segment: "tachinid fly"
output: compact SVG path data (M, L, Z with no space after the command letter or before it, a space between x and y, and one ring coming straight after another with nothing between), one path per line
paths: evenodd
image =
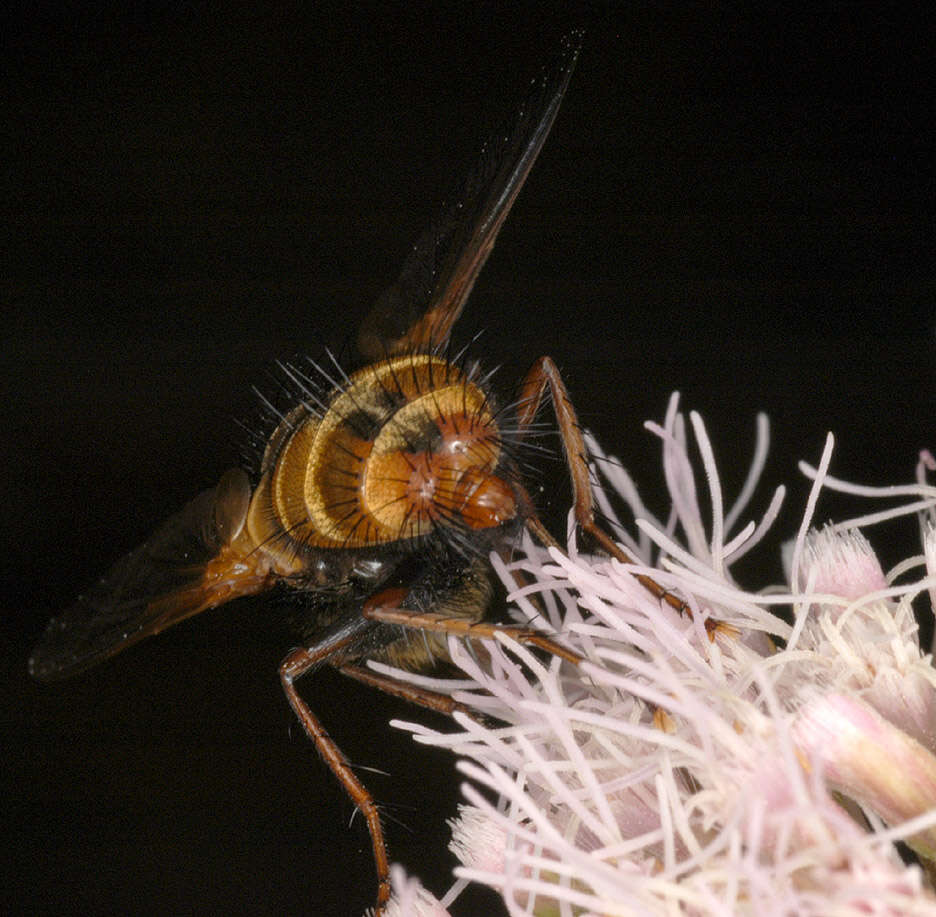
M601 549L627 562L628 558L594 522L583 440L561 377L550 357L539 357L522 382L516 403L500 405L476 364L450 355L450 334L503 223L552 126L575 65L582 37L574 32L534 86L511 129L488 144L458 199L416 244L399 277L368 314L358 334L359 368L346 373L337 364L289 371L296 404L279 414L258 469L228 471L214 488L198 496L119 562L78 602L50 622L29 662L31 675L40 680L64 679L190 616L244 596L285 588L294 591L303 609L302 648L290 652L280 666L279 675L290 704L316 747L368 821L378 876L377 913L390 897L388 858L375 802L295 687L297 677L325 663L354 678L434 709L451 712L457 706L447 697L418 689L365 668L369 659L419 671L447 658L448 635L482 638L501 630L576 664L578 658L540 633L486 623L492 591L488 557L492 550L507 553L524 526L541 543L556 544L539 519L524 485L517 456L546 397L550 395L570 473L577 521ZM683 610L682 604L650 579L640 579L657 597Z

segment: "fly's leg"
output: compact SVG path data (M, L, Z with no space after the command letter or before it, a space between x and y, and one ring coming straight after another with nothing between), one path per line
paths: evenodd
M500 632L577 664L581 657L540 633L513 626L499 626L436 614L415 612L400 607L410 593L406 588L388 588L371 597L361 609L338 620L309 647L293 649L279 666L280 679L288 701L307 735L354 804L362 813L370 835L378 883L375 917L382 915L390 894L389 860L378 808L373 796L356 775L349 761L296 689L295 680L324 664L330 664L348 676L418 705L450 715L458 710L477 718L477 713L442 694L408 684L366 669L349 661L360 657L362 646L374 650L392 640L399 627L432 632L444 632L471 639L489 638Z
M538 358L522 382L518 413L518 426L522 434L530 425L538 412L547 388L550 392L570 475L576 520L579 526L612 557L629 564L634 562L595 521L586 450L577 417L558 369L550 357L545 356ZM634 574L637 581L657 599L665 602L681 614L692 615L689 606L646 574ZM533 535L545 544L559 546L534 512L526 523ZM711 633L718 622L706 621L706 629Z
M356 776L349 761L296 690L294 681L311 670L342 655L347 650L353 647L363 634L374 629L374 624L356 615L342 627L330 630L323 638L308 648L298 648L290 652L279 666L280 679L287 698L300 723L321 756L364 817L371 839L378 884L375 917L382 915L391 891L388 856L377 805L372 795Z
M442 694L408 684L361 667L356 663L400 639L400 628L450 634L466 639L490 639L501 633L577 665L583 658L542 633L512 625L501 626L440 613L411 611L402 606L412 598L412 588L391 587L380 591L367 600L361 608L350 611L321 632L310 646L293 649L280 664L279 675L287 699L307 735L364 818L370 835L378 883L375 917L383 914L391 892L388 855L378 808L373 796L356 775L349 761L296 689L295 680L324 664L329 664L350 677L417 704L449 715L461 711L477 718L477 713ZM487 594L473 585L464 594L484 603ZM482 604L477 607L479 615L485 608Z
M503 634L523 644L534 646L548 653L575 665L583 662L583 657L563 646L555 640L537 631L513 625L499 625L483 621L473 622L467 619L451 617L431 612L418 612L403 608L391 601L386 605L366 605L363 614L368 620L426 632L444 633L466 639L493 639L498 634Z
M348 664L338 666L338 671L349 677L392 696L400 698L420 707L450 716L457 712L463 713L476 720L482 719L472 708L455 701L448 695L430 690L361 666Z

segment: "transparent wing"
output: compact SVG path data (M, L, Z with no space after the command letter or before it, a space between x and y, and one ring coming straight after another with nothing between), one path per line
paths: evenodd
M40 681L67 677L83 670L150 635L155 634L188 617L241 596L262 591L275 584L261 553L254 551L243 528L251 493L247 475L239 468L226 473L215 488L204 492L167 520L147 541L118 561L90 591L59 616L50 621L29 662L30 673Z
M582 32L575 32L566 37L559 55L534 83L532 92L521 108L512 129L494 136L483 148L481 158L450 207L415 244L395 284L383 293L364 321L358 334L358 350L368 361L375 361L393 353L433 350L444 346L513 204L550 131L569 82L581 46Z

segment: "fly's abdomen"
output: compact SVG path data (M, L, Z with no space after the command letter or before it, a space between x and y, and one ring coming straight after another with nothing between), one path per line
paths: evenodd
M447 528L470 531L497 527L515 518L517 511L512 485L502 470L505 466L499 430L485 391L466 372L434 354L411 354L391 358L353 374L327 397L323 410L303 402L284 417L271 438L264 457L261 479L249 509L248 525L253 541L275 557L276 568L285 570L298 562L305 549L357 549L413 540Z

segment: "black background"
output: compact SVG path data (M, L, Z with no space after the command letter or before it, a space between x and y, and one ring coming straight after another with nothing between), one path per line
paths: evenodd
M805 490L794 460L817 460L827 429L838 436L833 472L866 483L908 482L920 447L934 447L934 227L928 15L901 5L715 3L594 5L571 18L549 2L526 7L477 4L391 15L385 7L252 9L220 15L194 3L170 13L155 4L89 14L39 6L4 23L5 166L2 204L3 394L3 707L4 911L39 913L200 912L360 914L373 898L373 876L366 830L291 720L275 671L291 640L274 611L249 601L203 615L72 681L50 686L30 683L24 662L45 621L168 514L238 461L243 436L234 421L254 415L252 384L269 391L274 360L342 345L494 127L508 116L568 25L588 21L586 46L556 126L471 299L458 338L485 330L478 346L508 392L537 354L557 359L584 422L627 464L649 495L659 493L658 450L640 423L661 416L672 389L705 416L731 492L747 469L757 410L770 413L775 440L766 483L794 483L778 538L738 574L751 586L780 578L777 543L795 530ZM393 854L442 892L447 818L455 812L457 780L448 757L429 754L384 724L411 711L325 671L301 689L354 761L390 773L367 778L388 810ZM888 563L916 550L910 524L874 533ZM544 501L562 511L562 472L554 462L543 471ZM826 499L818 518L840 514L840 503ZM487 913L479 898L462 913Z

